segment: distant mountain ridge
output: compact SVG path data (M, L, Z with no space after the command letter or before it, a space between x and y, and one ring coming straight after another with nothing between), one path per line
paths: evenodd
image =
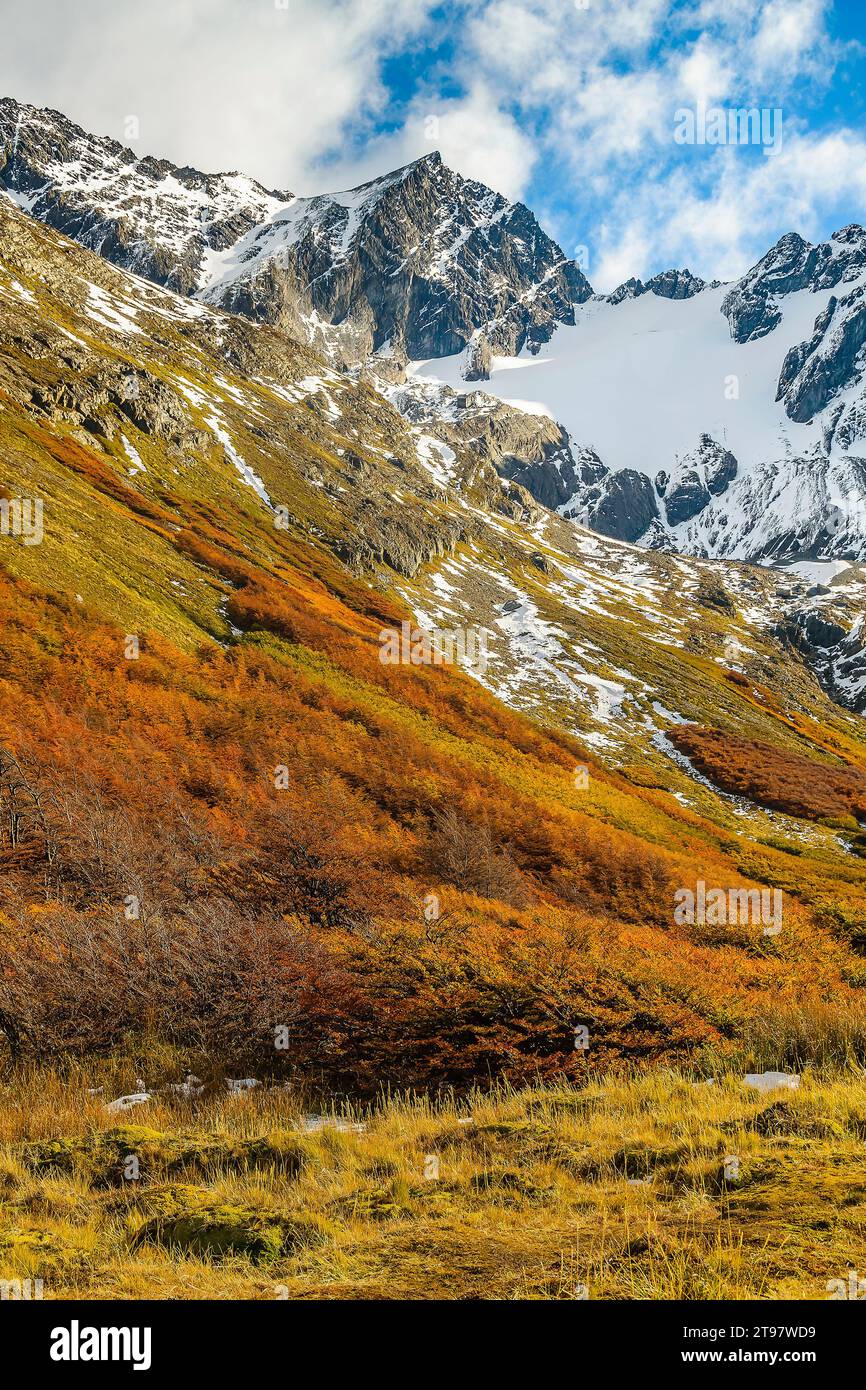
M533 359L492 360L484 392L558 422L565 435L558 451L559 484L552 486L550 459L531 461L519 473L521 483L542 501L556 494L559 511L605 534L645 546L707 556L767 561L800 557L862 559L866 547L866 230L851 223L817 246L788 233L736 283L706 285L688 272L669 272L646 285L634 280L577 308L575 326L561 325ZM443 391L456 391L467 375L464 359L453 357L414 364L411 379L417 390L435 380Z

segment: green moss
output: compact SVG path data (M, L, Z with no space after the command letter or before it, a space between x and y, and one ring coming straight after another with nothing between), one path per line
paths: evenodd
M74 1271L93 1256L92 1244L82 1235L79 1240L74 1232L53 1230L27 1229L12 1225L0 1230L0 1277L22 1277L30 1275L42 1276Z
M83 1141L75 1138L57 1138L26 1146L21 1151L22 1160L30 1167L40 1173L55 1171L69 1174L74 1170L75 1162L82 1152Z
M334 1202L329 1209L334 1218L342 1222L355 1220L377 1222L401 1219L413 1215L415 1209L408 1197L408 1193L397 1185L389 1188L358 1192Z
M133 1235L133 1247L151 1243L200 1255L215 1257L242 1255L254 1262L270 1260L327 1240L332 1235L332 1229L326 1220L314 1214L293 1214L257 1210L241 1202L218 1201L205 1189L184 1186L169 1187L150 1195L149 1205L156 1210Z

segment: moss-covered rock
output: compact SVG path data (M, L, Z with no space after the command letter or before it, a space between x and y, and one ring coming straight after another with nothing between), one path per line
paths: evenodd
M208 1190L185 1186L166 1187L150 1196L149 1203L152 1213L134 1233L132 1244L136 1247L148 1242L197 1254L215 1257L240 1254L255 1262L276 1258L328 1239L332 1230L325 1220L315 1215L258 1210L241 1202L219 1201Z
M24 1162L38 1172L46 1172L55 1171L65 1173L72 1173L76 1158L81 1152L82 1140L73 1138L57 1138L36 1143L24 1147L21 1155Z

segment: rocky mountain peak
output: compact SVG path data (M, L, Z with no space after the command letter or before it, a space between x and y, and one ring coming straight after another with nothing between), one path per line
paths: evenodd
M573 322L573 306L591 296L591 286L575 263L545 234L529 209L450 169L436 150L393 172L345 192L304 198L268 188L240 174L211 175L149 156L141 158L114 140L90 135L61 114L25 106L6 97L0 104L0 185L19 206L117 264L178 291L282 327L326 353L336 365L354 365L389 343L398 355L415 359L460 352L480 329L493 350L510 353L545 342L559 322Z
M188 166L180 167L151 155L141 157L109 136L93 136L56 111L39 109L7 98L0 100L0 186L18 206L120 266L185 294L196 288L203 259L231 245L292 196L286 191L268 190L256 181L235 173L206 174Z
M786 233L731 290L722 303L722 312L727 316L734 341L741 343L763 337L778 325L782 316L780 301L784 296L803 289L815 291L834 288L841 283L853 280L866 268L866 231L856 224L849 224L827 242L813 246L796 232Z
M652 277L645 285L648 290L662 297L672 299L687 299L698 293L706 287L706 282L693 274L688 268L671 268Z
M626 299L638 297L648 292L664 298L673 299L686 299L698 293L706 287L706 282L693 274L689 269L672 268L657 274L645 282L633 277L622 283L607 298L608 303L617 304Z

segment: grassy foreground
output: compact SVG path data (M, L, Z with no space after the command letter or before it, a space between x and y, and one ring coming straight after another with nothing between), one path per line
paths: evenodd
M43 1297L239 1299L827 1299L827 1281L844 1277L851 1266L866 1274L866 1082L861 1071L806 1075L798 1092L755 1093L733 1074L709 1084L667 1071L591 1084L477 1094L454 1104L400 1099L383 1101L375 1110L331 1116L327 1127L305 1133L303 1099L286 1089L228 1095L222 1087L191 1101L170 1093L117 1117L86 1091L93 1080L32 1073L0 1088L0 1279L42 1278Z

